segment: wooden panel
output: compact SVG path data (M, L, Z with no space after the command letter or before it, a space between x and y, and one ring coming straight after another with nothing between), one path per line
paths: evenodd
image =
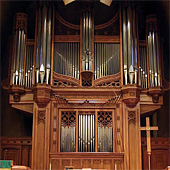
M170 163L169 154L170 150L169 145L170 144L169 141L170 141L169 138L151 138L151 148L152 146L151 153L151 168L152 170L165 169ZM142 138L142 163L143 169L148 169L148 159L146 145L146 138Z
M72 159L72 164L74 167L74 169L81 169L82 165L81 164L81 160L79 159Z
M62 165L62 169L66 168L64 167L66 166L70 166L71 165L70 160L71 159L64 159L61 161Z
M18 148L2 148L2 159L5 160L13 160L15 166L16 165L20 164L20 149Z
M93 165L92 168L95 169L99 169L103 167L103 163L101 159L93 159L95 160L91 160L93 161Z
M57 170L59 168L60 164L59 160L55 159L52 159L51 162L51 166L52 170Z
M112 166L112 159L104 159L103 162L103 168L109 170L113 169Z
M158 169L167 168L165 167L169 164L167 164L168 160L167 154L168 156L168 150L163 150L159 149L161 150L153 150L152 153L153 155L151 159L151 165L152 169Z
M22 148L22 155L21 160L22 160L21 164L27 166L29 166L29 146L25 146L23 147Z
M82 168L91 168L92 167L91 164L91 159L83 159L82 162Z

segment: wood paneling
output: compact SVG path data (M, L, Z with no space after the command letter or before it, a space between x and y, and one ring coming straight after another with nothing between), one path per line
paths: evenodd
M32 139L30 138L10 138L2 137L1 140L1 159L4 160L12 160L14 161L14 165L24 165L30 167L31 167L31 163L32 145Z
M89 168L89 167L99 169L101 168L109 170L114 169L116 163L117 169L123 169L123 154L103 153L68 153L62 153L60 154L50 154L51 156L50 162L51 164L52 170L56 170L65 166L72 165L75 169L86 168L84 167ZM1 138L1 153L2 159L9 159L14 161L14 164L18 164L27 166L31 167L32 138ZM170 165L170 160L169 155L170 151L169 147L170 143L169 144L170 140L169 138L152 138L151 141L152 150L151 159L151 169L153 170L164 169L169 165ZM146 146L146 139L142 137L142 164L143 170L147 170L148 168L148 162Z

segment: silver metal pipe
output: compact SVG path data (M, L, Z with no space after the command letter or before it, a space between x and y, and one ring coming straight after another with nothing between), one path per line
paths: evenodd
M41 41L42 45L42 60L40 59L41 62L39 63L41 64L40 68L43 66L44 71L45 70L46 64L45 65L46 59L46 54L47 50L46 52L47 38L47 11L46 4L44 1L43 10L42 24L43 22L42 29L42 43ZM44 73L41 72L41 71L40 69L41 78L41 83L43 83L44 81L43 76L44 78ZM43 82L42 81L43 78Z
M50 69L51 67L50 68L51 64L51 17L52 19L51 14L51 6L49 6L48 11L48 15L47 30L47 64L46 62L47 67L46 65L47 69Z
M153 65L154 79L155 79L154 82L155 82L154 85L157 86L157 65L156 60L157 56L156 58L156 52L155 39L156 38L155 35L154 30L152 33L152 39L153 53Z
M157 54L156 57L157 66L158 80L158 86L161 86L161 83L160 80L161 82L160 77L160 65L159 52L159 46L158 39L159 41L157 32L155 32L155 39L156 53Z
M126 16L127 14L124 7L123 10L123 66L124 64L123 68L124 66L124 71L125 85L127 84L127 52L128 54L127 49L127 43L128 45L127 40L127 25Z

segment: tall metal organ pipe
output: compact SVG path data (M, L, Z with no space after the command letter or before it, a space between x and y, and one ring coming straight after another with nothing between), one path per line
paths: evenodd
M45 1L41 3L39 3L39 4L37 12L38 17L37 18L37 28L36 47L36 60L35 65L36 79L36 83L42 83L46 82L46 84L49 84L50 82L50 78L51 60L51 54L52 38L51 40L52 32L52 7L50 3Z
M24 69L25 51L26 40L27 22L27 15L23 13L17 13L15 19L14 28L13 33L14 31L13 44L14 42L13 61L12 78L12 84L15 85L23 86L24 84Z
M122 7L122 32L123 56L123 65L124 79L124 83L125 85L129 83L132 84L137 84L138 77L137 76L138 71L137 48L137 39L136 14L135 8L130 5L127 7Z
M146 19L147 25L147 46L148 50L149 68L149 81L150 87L159 86L161 86L160 73L160 68L159 51L159 44L157 22L157 17L154 15L150 15L148 16L147 17L147 21Z
M82 71L92 71L92 12L89 10L87 10L83 12L82 17L83 15L82 24L82 35L83 33L82 38Z

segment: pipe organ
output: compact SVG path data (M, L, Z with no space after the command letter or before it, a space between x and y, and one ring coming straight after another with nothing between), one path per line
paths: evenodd
M62 112L61 115L61 146L60 144L61 148L60 151L63 152L75 152L76 138L75 139L76 131L76 112Z
M160 69L160 62L159 45L159 40L157 24L157 20L156 16L152 15L148 16L147 17L147 42L148 54L148 58L149 72L148 70L149 76L149 83L150 87L159 86L161 86Z
M51 62L51 50L52 38L51 40L52 32L52 7L50 3L46 2L41 2L43 3L39 3L37 15L37 36L35 40L36 46L35 68L36 76L36 83L42 83L46 82L46 84L50 84L50 80Z
M33 64L34 58L34 45L27 45L26 50L26 66L25 70L26 68L25 77L25 87L32 87L33 81L33 74L34 62Z
M72 43L71 42L67 43L55 43L54 50L54 71L57 73L70 76L75 78L78 79L79 79L80 75L79 61L80 51L80 43L75 43L77 42ZM61 64L56 64L59 63Z
M69 8L69 4L66 8L59 2L39 1L37 4L35 28L35 40L27 39L27 16L21 13L17 14L13 32L13 43L11 48L12 60L10 70L10 86L8 87L10 95L9 99L12 106L13 107L33 114L33 122L32 169L63 169L68 166L74 166L75 169L89 168L96 169L118 169L123 170L136 169L140 170L142 165L140 157L141 153L140 136L140 115L148 113L161 107L163 99L162 75L161 68L162 54L160 51L160 40L156 17L152 15L147 17L146 24L146 40L139 40L138 30L137 6L130 2L124 3L117 3L117 6L112 5L106 9L113 8L115 12L110 9L110 14L115 15L108 18L100 23L95 25L96 14L95 10L99 8L96 2L87 1L77 2L78 11L80 15L77 14L78 22L74 23L72 17L66 15ZM104 12L102 17L106 18ZM94 10L90 9L93 5ZM120 8L116 7L120 4Z
M79 114L79 129L78 144L79 148L78 149L79 152L95 152L95 117L93 113L89 114L85 113L86 114Z
M84 11L82 15L83 15L82 18L82 60L81 58L82 62L82 71L92 71L92 35L93 31L92 18L92 12L89 10L85 10L87 11Z
M120 46L119 44L105 43L95 43L94 46L94 69L95 67L94 74L94 78L96 79L101 78L101 77L110 75L115 74L119 72L120 72Z
M27 24L27 18L26 14L21 13L17 13L16 16L15 26L13 32L14 30L13 43L13 69L12 84L15 85L23 86L24 84L24 66L26 42L26 38Z
M137 32L136 22L137 23L136 17L136 13L135 8L130 5L126 7L123 7L122 12L122 36L123 42L122 40L123 48L123 61L124 79L124 84L127 85L128 83L133 84L138 84L138 53Z
M98 121L97 119L98 125L98 152L112 152L113 148L113 141L112 136L113 138L112 122L112 112L98 112Z
M140 83L142 88L148 88L148 84L147 71L147 59L146 46L140 46L139 49L139 59L140 67L139 65L140 75Z

